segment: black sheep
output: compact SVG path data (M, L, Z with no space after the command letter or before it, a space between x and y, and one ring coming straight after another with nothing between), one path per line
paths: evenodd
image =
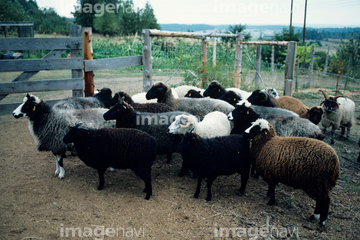
M184 97L193 98L204 98L200 92L201 91L197 91L193 89L190 89Z
M105 120L111 120L116 119L116 128L135 128L143 131L155 137L158 143L158 154L167 154L167 162L171 161L172 153L176 151L177 145L181 142L181 137L177 135L168 134L168 128L170 124L174 121L176 116L186 113L184 112L175 111L173 112L157 113L141 112L136 111L133 107L124 101L120 98L118 103L115 104L113 108L106 112L103 116Z
M280 105L276 99L271 95L263 91L259 90L256 90L252 92L252 93L247 99L251 104L256 105L268 107L280 107Z
M246 185L248 180L251 162L249 148L249 141L245 139L240 135L233 135L221 137L211 138L208 139L199 137L196 133L190 132L185 134L181 142L178 147L178 152L182 154L183 164L189 169L198 177L198 181L196 191L194 195L195 199L199 197L201 183L203 178L208 178L207 183L208 192L205 200L210 201L212 196L211 193L211 187L214 180L221 175L230 175L238 172L241 176L241 184L240 193L244 193Z
M163 103L138 103L134 102L132 98L126 92L120 91L114 95L112 102L112 106L114 106L119 100L121 98L126 102L132 106L136 111L143 112L150 112L154 113L169 112L174 111L174 108L171 107Z
M90 129L78 125L71 128L69 132L64 136L63 142L67 144L73 142L79 158L87 165L98 170L99 182L98 190L102 190L104 185L104 173L108 167L119 169L130 169L145 182L145 187L144 191L146 195L145 199L149 199L152 194L151 179L151 167L156 158L157 150L157 143L155 138L144 132L134 129Z
M234 106L239 102L242 100L240 96L233 91L229 90L231 91L225 91L225 93L219 98L217 99L225 101Z

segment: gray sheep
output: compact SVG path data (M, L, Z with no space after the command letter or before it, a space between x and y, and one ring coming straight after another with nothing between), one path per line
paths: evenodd
M56 169L55 173L61 180L65 175L65 171L63 165L63 158L67 150L73 150L73 144L66 144L62 142L63 138L70 128L80 122L82 122L87 126L93 128L115 127L115 121L108 122L103 119L103 115L108 109L83 109L79 110L69 109L54 109L34 95L27 94L23 101L23 103L13 111L13 117L18 118L25 116L29 117L29 131L33 137L39 151L52 151L56 159Z
M263 119L258 119L244 132L244 137L252 140L250 151L252 157L255 162L257 172L269 185L267 194L270 198L268 205L275 205L275 188L278 183L282 183L295 188L304 190L308 196L316 201L316 205L314 213L309 220L314 220L320 218L320 225L323 227L327 219L330 202L329 194L331 190L335 185L340 176L340 166L338 157L334 149L324 142L314 139L299 137L278 137L273 126Z
M164 103L172 107L177 111L183 111L187 112L196 116L201 120L205 117L204 116L210 112L217 111L223 112L223 113L227 114L232 111L234 107L227 103L223 101L215 99L205 98L180 98L176 99L172 96L170 88L165 84L161 82L158 82L153 85L151 89L147 92L146 97L148 100L157 98L159 103Z
M77 154L82 161L87 165L98 170L99 182L98 190L102 190L104 186L104 173L108 167L119 169L130 169L145 182L145 187L144 191L146 194L145 200L149 200L152 194L151 177L151 167L156 158L157 152L157 143L155 138L146 133L136 129L118 129L114 128L110 129L91 129L78 125L71 128L68 133L64 136L63 140L65 144L74 143Z

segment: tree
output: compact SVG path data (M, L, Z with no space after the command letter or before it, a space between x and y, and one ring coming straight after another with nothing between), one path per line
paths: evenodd
M244 34L243 37L243 41L247 41L251 39L251 34L249 33L245 33L244 32L246 28L246 25L242 25L241 24L237 25L229 25L228 31L224 33L231 34L237 34L243 32ZM230 43L230 44L232 48L234 43L235 45L236 38L223 37L222 39L221 37L222 42L226 43L224 44Z
M141 10L140 13L140 27L141 27L140 31L143 29L160 29L160 27L158 23L157 22L156 15L155 17L154 11L149 2L146 2L145 9Z
M95 4L103 4L103 0L78 0L77 2L78 6L76 8L75 12L72 12L72 16L73 15L75 19L75 23L84 27L90 27L94 28L94 24L95 16L96 12L94 8Z

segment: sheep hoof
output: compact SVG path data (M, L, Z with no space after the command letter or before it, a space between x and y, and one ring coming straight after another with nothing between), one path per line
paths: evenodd
M150 199L150 195L147 194L145 198L145 200L149 200Z
M335 144L334 143L334 140L331 140L331 145Z
M59 176L57 177L61 180L65 178L64 177Z
M194 196L194 198L198 198L199 197L199 193L195 193Z
M208 202L211 201L211 197L207 197L205 200Z
M98 186L97 190L103 190L103 186Z
M271 198L268 203L267 204L267 205L272 206L275 204L275 200L271 200Z

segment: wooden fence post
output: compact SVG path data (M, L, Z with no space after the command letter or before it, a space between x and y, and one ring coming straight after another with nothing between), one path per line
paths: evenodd
M286 60L285 78L284 91L284 96L291 96L292 94L292 83L294 78L294 74L295 62L296 52L297 42L293 41L289 41L291 42L288 42Z
M300 56L298 56L297 59L296 75L295 82L295 92L298 92L298 78L299 68Z
M71 37L81 37L82 35L82 26L80 25L71 25L70 28L70 33ZM83 74L82 70L72 70L72 78L83 78ZM82 57L82 50L72 50L71 52L71 56L74 57ZM83 90L73 90L72 92L72 96L75 97L82 97L83 95ZM78 44L80 44L79 42Z
M311 48L311 56L309 70L309 87L313 86L312 85L313 68L314 60L314 45L312 45Z
M255 75L255 89L259 89L260 79L261 62L261 45L256 45L256 64L255 68L256 66L255 72L256 70Z
M213 66L215 69L216 65L216 46L217 42L215 36L213 39Z
M91 27L87 27L85 28L84 29L83 37L84 45L84 58L83 56L84 61L89 60L93 60L93 56L92 39L92 29ZM89 71L91 72L85 72L84 75L85 87L84 91L85 93L85 97L92 97L94 94L94 75L93 71Z
M349 59L347 71L347 75L345 83L344 90L346 90L349 78L350 70L351 72L352 62L352 54L350 54Z
M151 53L151 43L150 30L148 29L143 29L142 31L142 35L143 41L142 39L143 53L143 58L142 56L143 62L143 92L146 92L151 88L152 84L152 61L153 61Z
M243 45L240 42L238 42L243 40L243 34L239 34L237 38L236 39L236 48L235 59L235 63L234 82L234 87L239 88L241 87L241 76L242 52Z
M273 44L272 48L271 57L271 72L274 72L274 57L275 59L274 55L274 51L275 47Z
M207 72L207 68L206 70L207 64L207 40L208 39L204 38L202 40L202 46L201 59L202 69L201 84L201 88L204 88L204 84L207 80L206 74Z
M324 68L324 73L326 76L327 71L329 56L330 46L328 46L327 54Z

